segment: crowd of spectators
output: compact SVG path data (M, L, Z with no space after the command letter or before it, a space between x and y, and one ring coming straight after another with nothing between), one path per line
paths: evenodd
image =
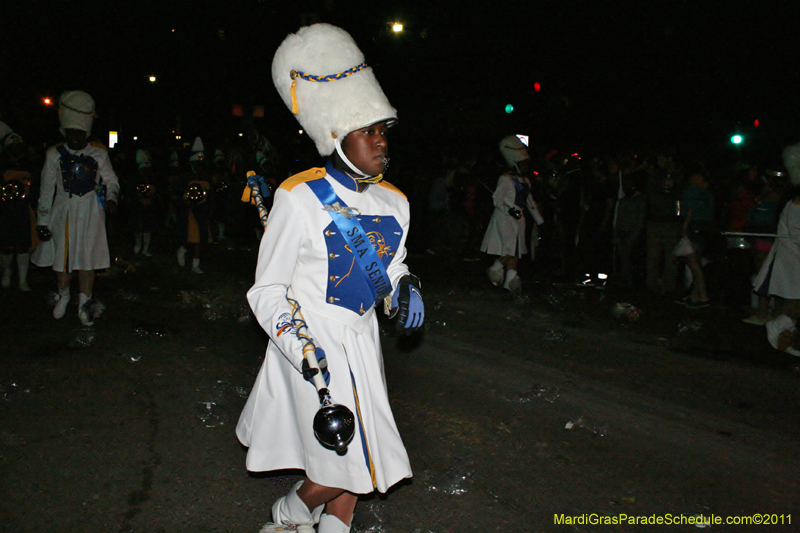
M771 161L709 165L701 159L680 156L669 150L639 151L625 150L612 154L592 154L530 147L530 192L545 222L527 221L527 254L518 269L547 283L590 286L622 292L647 293L661 300L693 309L719 305L740 307L746 323L762 325L785 312L785 299L753 285L775 242L782 210L797 194L777 146ZM262 231L255 208L240 201L248 169L263 175L273 190L300 166L312 166L316 161L303 156L300 139L278 139L279 151L253 126L243 136L226 139L210 135L209 141L168 145L140 141L108 151L121 188L118 214L109 219L109 238L117 253L147 257L156 249L176 254L175 261L197 275L203 273L199 262L208 244L237 240L254 246ZM492 194L505 165L491 145L483 151L459 147L442 147L394 156L387 178L407 194L418 231L411 234L407 244L411 252L454 257L473 262L490 261L479 249L493 210ZM36 199L42 156L17 135L9 138L1 162L3 171L23 165L30 170L29 197ZM23 264L30 247L7 247L3 250L4 288L10 285L13 252L19 253ZM186 224L193 220L194 234ZM28 289L24 277L19 287Z

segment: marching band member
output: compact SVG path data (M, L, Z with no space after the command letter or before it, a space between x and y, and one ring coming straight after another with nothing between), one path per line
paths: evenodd
M196 274L204 274L200 266L201 256L206 244L211 243L210 221L211 213L212 187L211 178L205 163L204 146L200 137L196 137L192 146L192 154L189 159L190 165L190 172L178 179L177 187L179 196L176 200L177 224L177 239L181 243L177 251L177 261L180 267L184 267L186 263L186 255L188 250L192 250L192 262L191 271Z
M70 284L73 271L77 271L79 280L79 318L84 325L94 325L88 304L93 296L94 270L109 268L110 260L105 223L106 213L113 213L116 209L119 190L119 181L112 167L106 148L99 143L88 141L95 114L95 102L89 94L81 91L64 92L59 101L60 130L67 141L47 150L41 177L41 186L38 205L37 232L42 240L52 239L54 247L53 257L33 255L33 262L39 266L51 266L55 270L58 284L58 299L52 313L57 320L63 317L70 299Z
M543 219L531 195L531 183L526 175L530 170L530 158L526 147L516 136L512 135L502 139L499 144L499 148L509 168L507 172L501 175L493 195L494 210L481 245L481 251L499 257L486 272L493 285L498 286L503 283L502 287L513 292L521 289L521 282L517 270L519 258L528 252L526 239L524 210L528 210L537 224L543 224Z
M21 292L31 292L27 282L27 276L31 252L38 242L35 231L35 212L38 190L38 169L34 170L29 151L21 136L11 132L2 143L6 151L0 153L0 229L0 265L3 271L0 286L7 289L11 283L13 261L15 254L18 273L18 287Z
M131 223L133 227L135 240L134 249L134 254L141 254L146 257L152 256L150 249L152 234L156 231L158 223L157 185L153 175L152 159L148 151L144 149L137 149L135 156L137 167L133 195L133 202L131 206Z
M277 190L260 247L255 284L247 293L252 310L270 338L267 354L237 426L238 439L248 447L247 467L251 472L301 468L307 476L272 506L272 520L261 533L290 530L311 532L317 522L319 533L348 533L359 494L385 492L394 484L412 475L409 460L389 406L375 305L382 300L398 317L397 328L408 335L421 327L424 313L419 281L405 266L405 245L409 224L409 204L403 193L381 179L388 163L387 131L397 117L353 38L341 28L317 23L288 36L276 52L272 66L273 80L280 94L323 156L331 156L324 168L313 168L289 178ZM318 443L311 425L320 404L314 387L309 383L320 371L303 363L304 329L317 347L316 355L332 397L355 413L355 436L347 452L342 455ZM302 307L303 321L293 319L293 305Z

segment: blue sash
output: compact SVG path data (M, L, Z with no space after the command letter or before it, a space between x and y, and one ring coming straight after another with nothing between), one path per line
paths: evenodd
M325 178L306 182L322 204L324 209L328 212L354 256L359 269L364 277L376 303L391 293L391 282L383 264L357 217L360 213L355 209L348 207L336 194L333 188Z

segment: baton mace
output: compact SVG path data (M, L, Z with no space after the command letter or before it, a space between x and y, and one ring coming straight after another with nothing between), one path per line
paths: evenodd
M334 403L328 389L316 356L316 347L313 340L308 334L308 330L298 302L287 295L287 300L293 308L292 321L296 329L298 337L305 341L303 348L303 356L310 368L316 370L312 379L319 398L320 406L313 420L314 435L323 447L334 450L340 455L346 454L349 443L353 440L355 429L355 419L351 410L346 406ZM266 186L265 179L252 171L247 171L247 186L250 190L251 200L257 207L262 227L266 229L268 217L268 212L264 204L263 191Z

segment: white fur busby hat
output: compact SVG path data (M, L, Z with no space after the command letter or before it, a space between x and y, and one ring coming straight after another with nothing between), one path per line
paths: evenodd
M795 186L800 186L800 143L793 145L785 148L782 154L784 165L789 173L791 182Z
M284 103L290 108L305 131L315 143L321 156L331 155L335 148L334 139L342 139L352 131L383 121L397 118L397 112L389 103L370 67L366 65L364 56L351 36L341 28L323 23L302 27L298 32L287 36L276 52L272 64L273 81Z
M514 168L518 162L529 159L529 154L526 147L518 137L513 134L502 139L499 144L500 151L506 162L509 167Z
M137 149L135 156L135 159L137 164L137 168L141 169L144 168L150 168L152 165L150 154L144 149Z
M201 138L199 136L194 139L191 150L194 153L190 156L189 161L204 161L204 145Z
M75 129L83 131L90 135L93 121L96 115L95 110L95 103L92 97L84 91L67 91L62 94L59 100L59 112L60 130L63 135L66 129Z

